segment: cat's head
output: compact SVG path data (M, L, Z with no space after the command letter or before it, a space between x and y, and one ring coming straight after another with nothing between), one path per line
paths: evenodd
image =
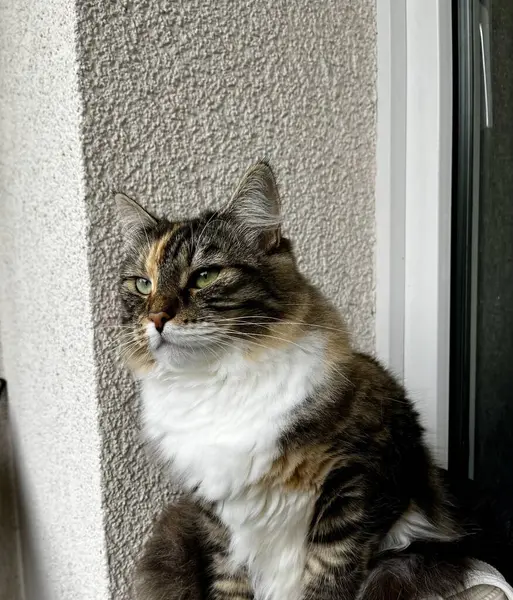
M281 235L280 201L274 176L268 164L260 161L248 171L224 209L205 213L196 218L177 220L158 219L126 196L118 194L116 200L125 243L125 256L121 271L121 294L123 305L123 325L120 345L126 360L134 371L142 372L158 368L181 369L221 359L236 348L249 355L292 339L295 328L301 322L301 307L304 303L305 283L297 270L289 241Z

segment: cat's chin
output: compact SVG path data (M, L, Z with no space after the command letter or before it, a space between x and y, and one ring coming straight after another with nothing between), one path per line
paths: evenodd
M195 368L218 361L223 353L223 348L209 338L209 334L212 330L207 331L206 327L199 327L194 330L166 326L162 334L158 333L153 325L149 325L147 329L148 343L149 348L160 370L175 370Z
M191 368L196 368L209 365L219 360L220 356L219 348L214 353L211 346L207 343L187 343L181 340L169 341L162 339L157 343L153 343L152 354L160 370L187 370Z

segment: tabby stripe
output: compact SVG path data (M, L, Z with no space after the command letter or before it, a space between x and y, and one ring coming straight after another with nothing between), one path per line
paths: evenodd
M344 516L349 517L356 512L360 511L362 507L363 494L356 488L346 492L341 490L340 495L334 494L330 497L322 498L322 503L319 503L318 511L315 516L313 523L319 523L323 521L336 520Z
M202 248L202 255L214 254L218 254L221 249L217 244L211 243L206 246L206 247Z
M242 272L246 274L256 275L260 277L261 275L261 270L257 267L255 267L251 265L239 263L235 263L228 265L230 268L239 270Z
M316 505L312 523L318 523L323 517L337 516L341 514L354 499L358 497L358 492L362 490L362 482L359 480L363 478L362 467L358 464L355 464L337 469L328 475L323 485L321 495Z
M274 288L267 282L266 278L262 276L262 271L257 267L251 265L236 263L229 265L230 269L231 268L239 270L244 273L252 276L257 279L257 283L263 287L265 292L269 297L278 302L281 300L276 294Z
M228 296L236 293L243 289L246 289L248 293L245 295L251 295L251 291L249 288L255 287L250 283L242 278L231 283L224 284L222 289L223 291L223 296L215 296L212 300L216 301L217 299L221 299L226 300Z
M338 492L354 482L356 479L364 474L364 469L362 464L358 463L355 463L338 468L331 472L327 479L325 481L323 488L323 493L330 494L330 492Z
M245 582L239 579L231 578L226 578L228 579L215 580L213 584L215 591L222 593L226 597L235 598L233 597L251 598L252 594Z
M242 309L255 310L259 310L266 313L272 312L272 310L267 306L265 302L261 301L253 300L246 300L246 301L227 303L223 303L219 302L209 303L209 307L217 311L221 312L225 311Z
M164 257L165 262L171 262L175 260L179 253L182 247L185 242L190 240L190 236L186 235L188 228L187 226L181 226L176 232L173 237L173 241L168 244L165 250Z
M317 553L315 553L308 558L307 563L310 569L314 574L318 575L325 571L329 570L331 567L329 563Z
M317 556L310 556L307 560L306 567L308 571L313 577L317 577L323 573L327 568L325 564L320 560L319 560Z
M340 522L335 525L331 525L321 522L318 528L312 533L311 540L313 543L321 545L331 545L354 536L362 529L362 524L360 520L352 521L347 521L340 518Z

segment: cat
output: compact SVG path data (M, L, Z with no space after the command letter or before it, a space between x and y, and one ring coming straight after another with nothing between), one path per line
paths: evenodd
M250 168L224 208L181 221L157 218L123 194L115 195L125 248L120 287L123 309L121 351L141 386L143 434L153 443L184 491L178 500L166 509L143 551L136 577L137 600L236 600L310 600L416 598L446 594L460 586L469 563L459 548L467 535L458 520L450 498L426 446L418 414L399 383L377 360L354 350L339 311L299 272L290 240L282 235L280 198L273 170L262 160Z

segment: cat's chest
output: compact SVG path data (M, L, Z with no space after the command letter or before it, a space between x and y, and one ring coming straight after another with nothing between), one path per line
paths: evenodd
M233 368L229 364L215 373L159 376L145 379L142 386L143 411L146 434L158 444L163 456L170 460L183 485L206 500L217 503L219 517L231 531L230 555L234 565L247 565L257 600L295 600L299 597L305 560L307 532L315 500L313 495L264 486L262 479L280 453L279 442L286 428L296 416L298 408L324 379L323 340L309 336L284 352L277 352L264 363L241 368L240 363Z
M278 441L297 408L311 392L317 377L317 355L306 354L302 356L288 356L264 368L224 369L214 373L149 377L142 382L143 416L146 434L157 443L164 457L172 462L173 468L186 488L195 489L208 501L220 501L237 494L246 487L257 481L267 472L279 452Z
M218 505L218 515L231 531L230 556L233 566L246 565L254 590L256 600L296 600L301 597L302 582L307 553L306 540L315 502L315 494L311 492L286 491L278 488L262 489L256 486L241 496Z
M189 489L197 489L208 501L219 501L236 492L240 488L257 479L269 468L276 450L278 431L277 423L270 422L261 409L257 408L258 398L253 402L245 402L245 410L241 411L235 399L245 393L248 401L247 391L228 386L214 394L212 390L202 390L176 385L166 391L152 385L144 394L145 404L144 408L146 429L149 437L156 440L164 457L171 461L173 470L180 478L183 485Z

